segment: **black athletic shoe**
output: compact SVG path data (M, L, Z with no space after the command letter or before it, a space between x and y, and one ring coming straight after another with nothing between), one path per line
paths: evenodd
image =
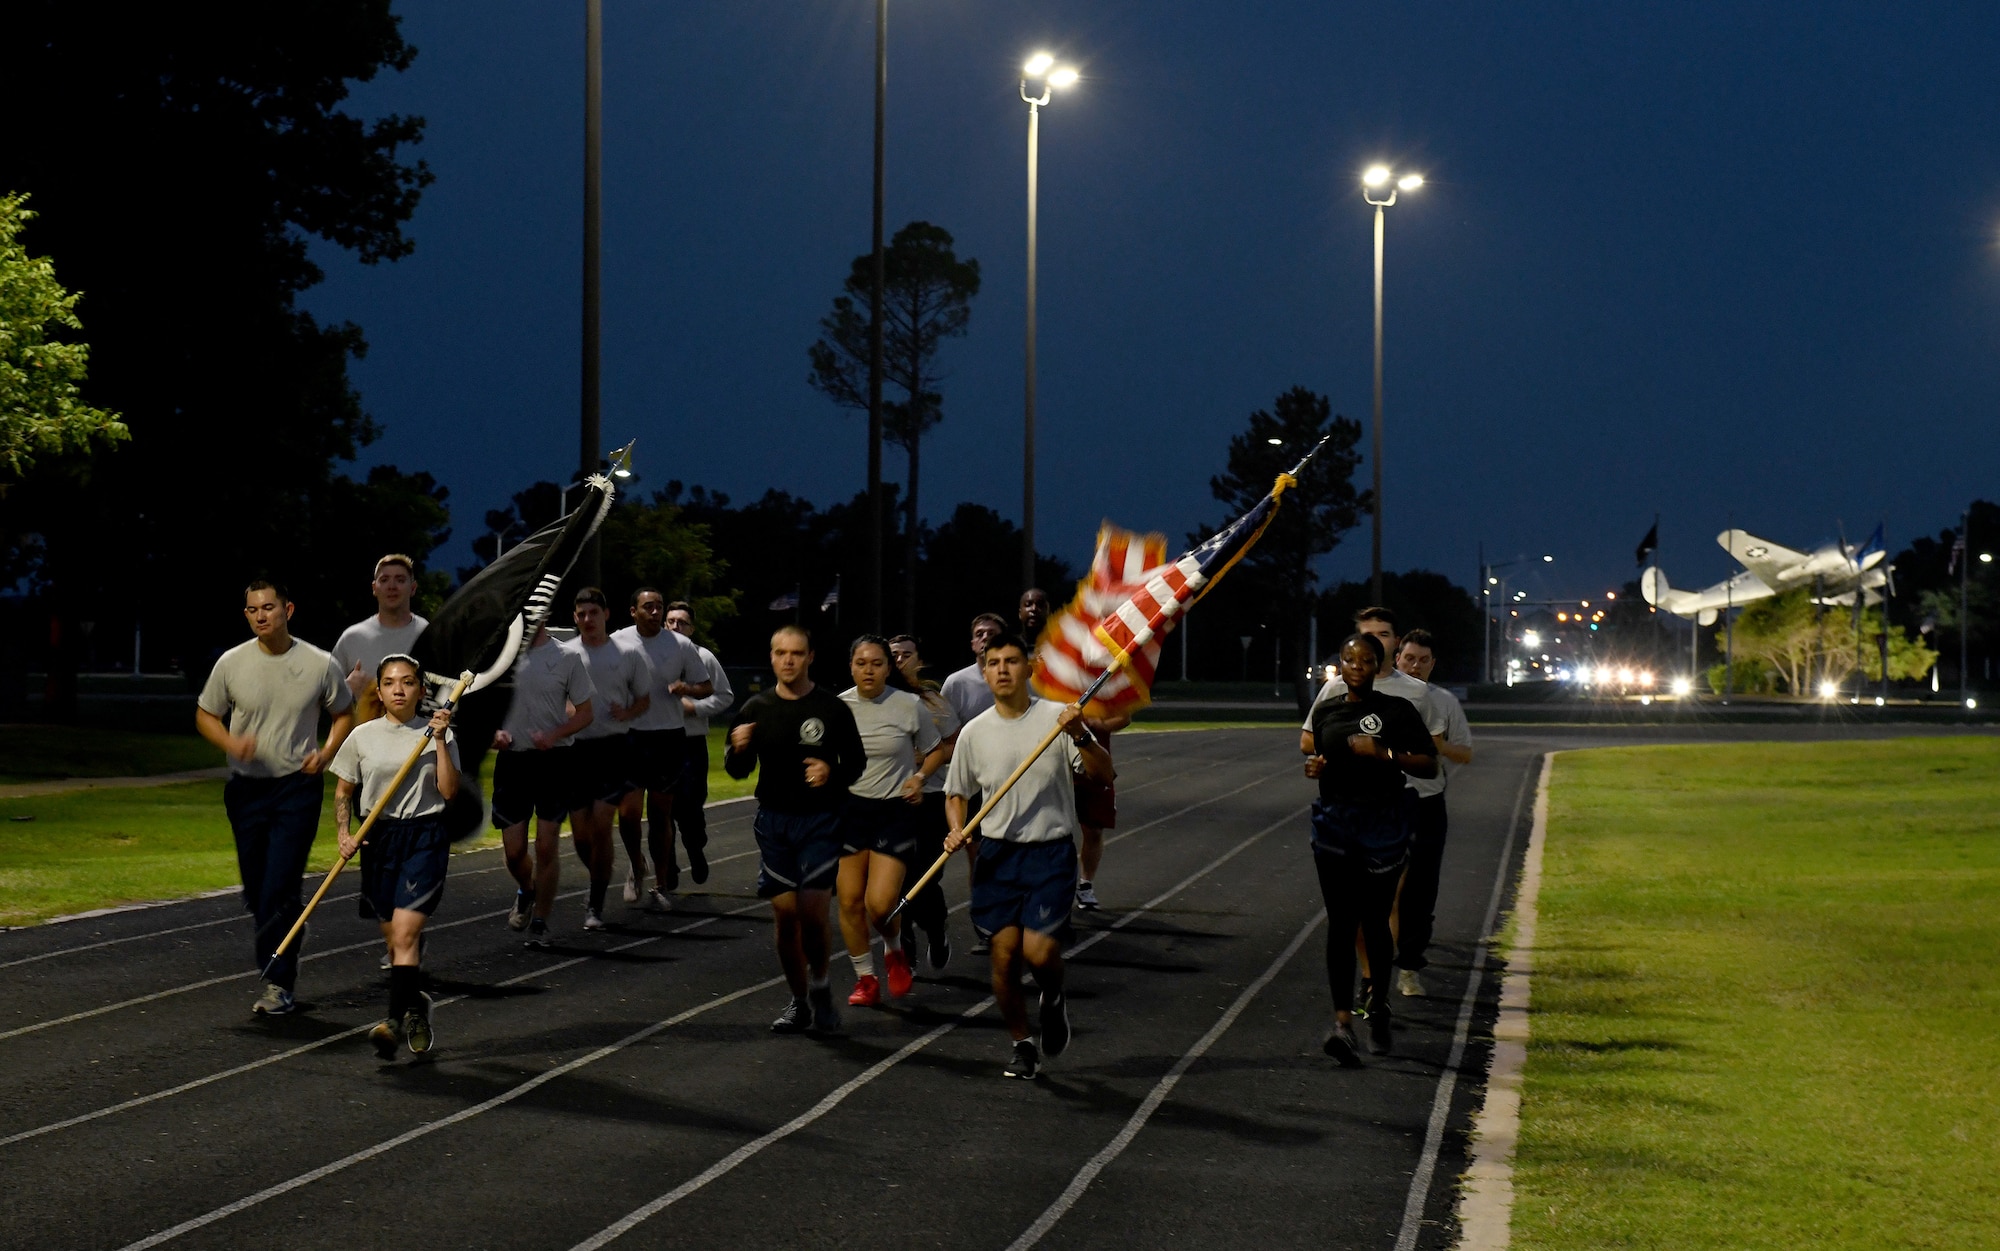
M778 1018L771 1025L771 1032L778 1034L801 1034L809 1031L811 1027L812 1011L811 1005L805 1000L794 999L790 1001Z
M371 1029L368 1036L379 1058L386 1062L394 1059L397 1051L404 1041L404 1034L396 1021L386 1019L381 1021Z
M529 924L524 945L530 948L546 950L552 948L553 944L545 918L536 917Z
M1323 1051L1340 1063L1342 1067L1352 1068L1361 1066L1358 1042L1350 1024L1336 1022L1323 1044Z
M820 987L809 990L809 1000L811 1015L810 1033L821 1037L838 1035L840 1031L840 1020L830 987Z
M433 1001L429 994L423 993L419 995L420 1005L405 1013L402 1026L410 1052L419 1055L428 1052L434 1043L430 1017Z
M927 935L928 940L926 958L928 969L933 973L942 973L951 961L953 950L946 929L942 926L934 933Z
M1072 1033L1067 1013L1065 996L1057 995L1052 997L1045 990L1041 996L1039 1018L1042 1049L1049 1058L1059 1057L1068 1047Z
M669 857L665 863L664 881L666 890L671 891L678 890L680 883L680 868L676 859Z
M1032 1080L1038 1076L1040 1064L1036 1046L1031 1040L1024 1039L1014 1043L1011 1060L1003 1071L1003 1077Z
M1369 1043L1368 1048L1371 1055L1384 1056L1389 1055L1392 1050L1392 1033L1391 1014L1385 1005L1375 1009L1368 1018Z
M1353 1012L1355 1018L1365 1020L1369 1015L1368 1005L1372 997L1372 978L1362 977L1360 984L1360 989Z
M691 848L686 849L689 859L689 871L692 882L696 885L703 885L709 879L709 864L705 854L705 848Z
M517 932L525 930L529 923L535 897L533 892L525 892L517 890L516 897L507 922L509 928Z

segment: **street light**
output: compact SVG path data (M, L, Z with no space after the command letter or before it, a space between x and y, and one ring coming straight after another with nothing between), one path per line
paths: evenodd
M1374 315L1372 468L1373 474L1373 527L1371 557L1371 598L1378 603L1382 597L1382 555L1383 500L1382 469L1383 447L1383 289L1385 209L1396 204L1399 193L1415 191L1423 185L1422 177L1416 174L1396 175L1387 165L1378 164L1368 167L1362 177L1364 200L1374 208ZM1386 196L1379 198L1372 193L1388 188Z
M1024 502L1022 524L1022 589L1035 586L1035 541L1034 537L1036 376L1037 215L1039 110L1051 101L1053 90L1067 88L1079 79L1076 69L1057 65L1053 54L1043 51L1033 54L1023 65L1020 96L1029 107L1027 159L1026 276L1024 425ZM1041 87L1036 96L1029 93L1030 81Z
M868 595L864 606L870 629L882 628L882 608L884 504L882 486L884 294L886 277L884 242L885 119L886 113L888 0L877 0L876 14L872 225L869 345L867 467L870 530Z

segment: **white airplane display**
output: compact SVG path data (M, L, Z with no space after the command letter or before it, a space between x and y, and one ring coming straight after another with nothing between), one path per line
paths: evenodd
M1713 624L1723 610L1804 586L1815 588L1815 603L1852 607L1858 594L1868 606L1880 603L1890 570L1883 563L1887 555L1882 545L1882 529L1879 524L1874 535L1859 548L1843 542L1828 543L1810 553L1794 550L1737 529L1725 530L1716 540L1745 569L1727 580L1698 591L1675 590L1657 565L1646 568L1641 579L1641 592L1649 604L1680 616L1695 618L1702 626Z

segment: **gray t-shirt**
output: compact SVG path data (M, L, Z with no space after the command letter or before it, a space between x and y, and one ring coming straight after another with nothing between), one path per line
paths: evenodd
M1472 742L1468 721L1458 700L1448 689L1433 684L1428 687L1429 695L1433 707L1440 715L1446 728L1439 732L1445 741L1454 747L1469 748ZM1429 796L1441 794L1446 790L1451 773L1462 767L1439 753L1438 758L1439 775L1431 779L1411 779L1419 796Z
M1026 843L1052 841L1071 837L1077 828L1073 777L1081 768L1080 748L1066 735L1060 735L1000 800L975 832L979 837ZM996 707L977 716L960 731L946 785L947 796L992 795L1055 726L1064 705L1034 697L1021 717L1008 721Z
M941 687L941 693L951 705L961 726L969 725L973 719L994 706L994 697L984 681L980 663L975 662L947 676Z
M707 736L711 720L728 712L734 702L734 692L720 660L708 649L696 645L696 649L713 689L711 695L693 701L695 714L685 717L686 730L690 738Z
M513 670L514 697L502 727L511 737L510 750L535 750L531 735L536 731L549 732L562 725L570 716L569 708L591 701L596 693L582 657L551 640L523 651ZM595 717L604 717L604 712L593 704Z
M839 696L851 709L865 750L866 764L861 778L849 787L851 795L874 799L899 798L903 782L917 771L920 761L940 742L933 719L915 694L887 687L873 700L863 698L852 686Z
M318 743L318 715L322 708L335 715L347 710L354 701L330 653L294 637L289 649L278 656L265 652L254 638L226 651L215 664L196 703L200 709L225 721L231 734L255 736L255 753L251 761L228 760L233 775L266 778L295 774Z
M1446 732L1447 722L1444 714L1432 696L1435 688L1398 670L1392 670L1377 675L1372 688L1384 694L1400 697L1412 704L1430 734L1441 735ZM1302 728L1307 731L1312 730L1312 709L1329 699L1344 698L1347 690L1344 682L1337 677L1326 682L1313 702ZM1419 794L1434 794L1442 790L1442 782L1433 790L1424 789L1430 781L1406 776L1405 785ZM1315 749L1325 755L1324 747L1316 743Z
M668 730L685 728L685 722L680 697L669 692L671 685L680 682L696 683L707 680L697 646L690 640L667 628L648 638L634 626L627 626L611 634L611 641L617 646L642 652L650 665L652 674L651 699L647 712L623 725L632 730Z
M359 662L367 679L372 683L383 656L394 654L409 654L416 639L428 625L426 618L413 614L409 623L398 627L384 627L376 615L348 627L342 633L331 652L344 677Z
M960 732L962 724L951 704L940 692L926 690L919 696L937 731L940 742L950 739ZM948 765L929 776L925 784L925 793L943 793L949 769Z
M593 721L574 736L579 741L616 737L634 728L636 720L620 721L611 716L612 706L628 707L649 694L653 686L651 665L644 651L622 646L612 639L596 647L588 645L580 636L558 645L580 657L586 666L590 683L596 694Z
M381 818L401 820L442 813L447 802L437 787L435 749L427 744L423 732L429 718L414 715L408 722L398 722L386 715L360 725L344 740L329 770L337 777L360 787L359 803L355 812L357 824L381 803L388 784L415 748L426 743L426 748L387 804ZM446 750L454 766L460 762L459 749L453 732L446 730Z

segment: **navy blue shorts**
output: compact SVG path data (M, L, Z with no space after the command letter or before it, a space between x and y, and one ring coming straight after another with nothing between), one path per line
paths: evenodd
M655 793L673 793L681 779L687 750L687 735L683 728L654 730L633 730L627 736L629 748L626 763L626 781L631 789Z
M448 869L451 840L442 814L405 820L378 819L360 850L359 916L387 922L398 909L431 915L441 901Z
M843 855L851 855L866 852L886 854L908 863L915 854L922 809L899 798L883 800L855 796L849 798L842 822L841 834Z
M842 852L840 811L806 814L784 813L760 808L754 820L753 831L760 855L757 889L757 897L765 899L802 890L832 890Z
M490 807L492 825L500 830L527 823L532 818L558 823L580 805L569 754L576 749L566 746L546 750L504 750L496 753Z
M976 928L989 935L1012 925L1055 937L1066 945L1073 937L1070 917L1077 883L1078 861L1074 841L1068 838L1034 843L1014 843L991 838L979 839L971 895L971 918Z
M597 802L616 806L630 789L630 732L577 741L566 751L569 764L575 771L571 792L574 797L575 811L584 811Z

